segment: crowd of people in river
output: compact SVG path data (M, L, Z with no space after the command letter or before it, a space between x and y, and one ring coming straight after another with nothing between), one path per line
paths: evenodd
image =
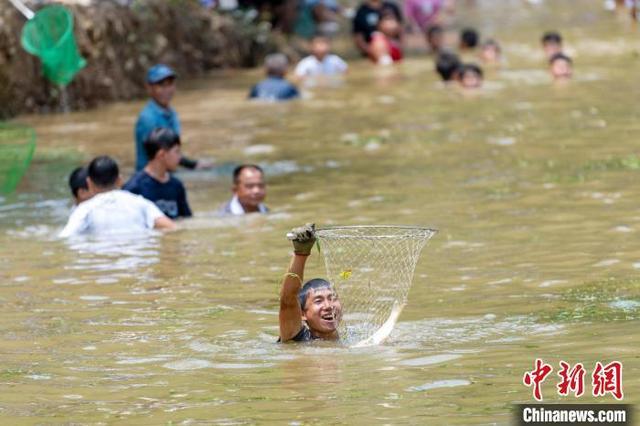
M158 64L149 69L146 76L146 84L150 99L139 115L135 128L136 173L122 186L117 162L106 156L96 157L88 166L74 170L68 180L76 205L61 236L69 236L84 233L125 232L152 228L175 229L174 220L192 216L185 187L174 174L180 166L190 169L207 169L213 164L205 159L192 159L181 153L181 126L178 114L170 105L176 90L176 74L168 65ZM447 43L447 35L439 14L445 11L444 0L406 0L403 13L397 5L386 0L364 0L353 17L353 40L359 52L377 66L389 66L402 60L405 27L422 32L430 54L434 57L436 73L445 84L453 83L467 91L482 87L484 74L480 65L473 62L463 62L459 57L473 55L485 66L499 66L502 61L501 46L494 38L482 40L477 30L464 27L457 38L458 55ZM256 164L241 164L234 170L232 178L232 198L219 209L220 215L242 215L248 213L267 213L265 204L266 184L263 170ZM348 63L331 52L331 39L323 34L317 34L310 40L309 53L294 68L294 78L298 82L308 79L342 76L348 69ZM273 53L265 57L266 78L250 88L249 98L272 102L296 99L301 95L296 85L285 78L289 65L287 56L282 53ZM553 30L542 35L541 43L554 80L569 80L572 75L572 59L563 52L562 36Z

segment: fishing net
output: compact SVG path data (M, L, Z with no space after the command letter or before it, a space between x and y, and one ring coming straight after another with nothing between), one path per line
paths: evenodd
M73 15L68 9L58 5L52 5L39 10L34 17L25 24L22 31L21 42L26 51L40 58L42 62L43 73L50 81L63 86L71 82L77 72L86 65L86 60L79 55L73 31Z
M16 125L0 124L0 193L7 194L13 192L30 164L36 145L36 138L34 130L29 127Z
M316 234L325 262L327 277L334 286L342 303L343 317L339 328L340 338L348 344L363 346L380 343L390 334L397 319L406 303L416 264L422 249L428 240L435 234L435 230L425 228L396 226L345 226L317 230Z

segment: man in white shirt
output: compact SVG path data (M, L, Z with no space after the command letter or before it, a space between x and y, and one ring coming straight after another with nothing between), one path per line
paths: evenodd
M111 158L107 156L101 156L96 158L89 164L87 181L89 192L94 195L88 200L80 204L71 214L67 224L59 235L61 237L68 237L81 234L116 234L145 231L151 229L172 230L176 227L173 221L166 217L155 204L137 195L119 189L122 183L117 163Z
M266 184L264 178L264 172L259 166L251 164L244 164L236 167L233 173L233 184L232 188L233 196L231 200L227 202L219 209L218 214L222 216L237 216L252 213L267 213L268 209L263 202L266 196Z
M300 61L296 67L294 73L296 77L301 78L323 76L335 76L343 74L347 71L348 67L345 61L336 55L329 53L331 48L329 39L321 35L315 35L311 42L311 54Z

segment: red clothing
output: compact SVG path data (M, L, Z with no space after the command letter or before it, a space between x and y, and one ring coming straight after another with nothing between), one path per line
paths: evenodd
M402 61L402 50L398 41L393 39L378 31L377 31L372 34L371 44L378 43L381 39L386 45L388 54L394 62Z

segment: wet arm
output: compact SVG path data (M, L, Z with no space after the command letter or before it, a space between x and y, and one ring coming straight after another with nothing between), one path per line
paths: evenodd
M156 218L154 222L154 229L166 231L171 231L176 229L177 227L174 221L173 221L169 218L163 215L163 216Z
M307 258L307 256L295 255L294 253L288 271L284 278L280 295L280 302L279 321L281 341L285 342L296 336L302 327L301 308L298 299L298 294L302 285L304 269Z

